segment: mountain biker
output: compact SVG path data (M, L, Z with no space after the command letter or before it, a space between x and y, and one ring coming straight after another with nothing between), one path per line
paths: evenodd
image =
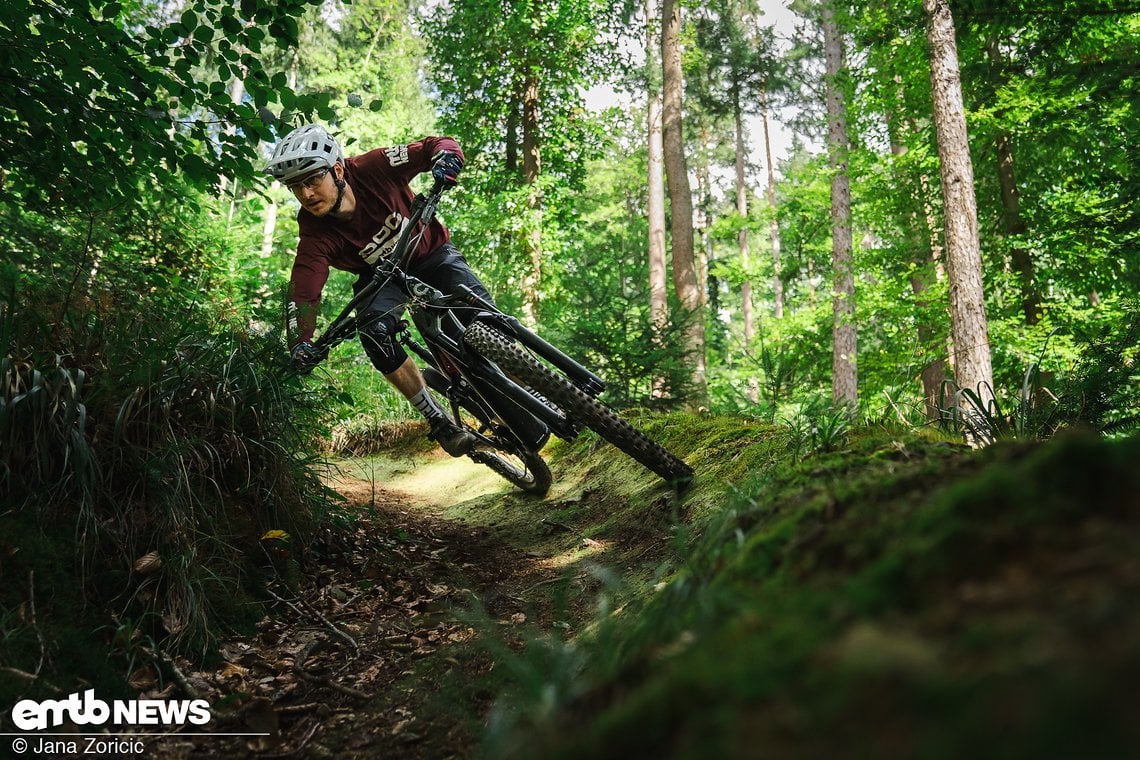
M409 144L380 148L346 159L337 141L319 124L307 124L293 130L279 141L264 171L285 184L301 204L298 214L299 239L290 282L289 324L291 367L306 374L324 357L312 344L320 297L331 267L358 275L353 291L358 292L372 279L375 263L391 252L410 213L415 194L409 183L416 175L430 170L436 180L453 187L465 161L459 144L450 137L430 136ZM421 371L393 336L407 296L392 283L356 310L359 317L381 316L358 334L370 361L430 423L429 436L454 457L469 452L476 438L469 432L455 425L427 390ZM445 292L463 283L490 301L490 295L450 240L450 231L434 218L411 256L407 272Z

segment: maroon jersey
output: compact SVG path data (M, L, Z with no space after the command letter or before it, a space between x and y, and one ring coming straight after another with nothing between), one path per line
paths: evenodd
M371 271L372 265L392 251L406 222L415 195L409 183L416 175L431 169L431 157L441 150L448 150L462 158L463 154L456 141L448 137L428 137L409 144L377 149L345 160L345 178L354 193L356 205L351 219L342 221L331 217L317 217L302 207L298 214L299 240L291 275L291 299L297 310L296 334L290 343L311 339L315 331L317 308L331 267L358 274ZM450 239L449 230L434 218L411 256L413 261L423 258Z

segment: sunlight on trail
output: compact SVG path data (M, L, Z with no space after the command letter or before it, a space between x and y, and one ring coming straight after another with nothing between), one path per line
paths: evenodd
M515 491L511 485L487 468L464 458L457 459L441 454L432 453L396 461L380 458L341 462L341 475L331 478L332 484L339 489L347 481L355 480L373 484L376 489L381 489L389 495L404 498L407 507L419 507L434 510L470 500Z

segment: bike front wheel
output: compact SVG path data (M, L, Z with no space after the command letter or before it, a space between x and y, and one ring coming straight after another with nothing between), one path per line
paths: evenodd
M621 417L617 413L539 360L515 341L485 323L476 322L468 327L464 335L464 342L471 348L497 364L502 370L545 396L570 416L578 420L625 453L667 481L682 485L691 480L693 472L689 466Z
M485 465L523 491L541 496L546 494L552 483L552 474L547 464L537 453L513 451L503 447L492 446L479 442L468 455L472 460Z
M503 424L496 419L491 411L472 399L461 397L456 400L461 413L456 422L478 432L480 439L468 455L472 460L486 466L523 491L541 496L546 494L551 486L553 477L548 465L537 452L527 451L503 430ZM428 366L422 370L426 382L433 390L446 397L451 398L449 379L434 367Z

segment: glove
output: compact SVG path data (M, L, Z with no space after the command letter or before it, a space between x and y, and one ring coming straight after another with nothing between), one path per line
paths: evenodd
M290 368L299 374L308 375L318 363L324 359L327 353L319 351L310 341L302 341L293 347L290 354Z
M463 161L453 152L446 150L439 150L432 158L433 163L432 172L433 177L447 188L454 187L457 183L458 176L463 166Z

